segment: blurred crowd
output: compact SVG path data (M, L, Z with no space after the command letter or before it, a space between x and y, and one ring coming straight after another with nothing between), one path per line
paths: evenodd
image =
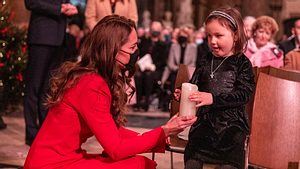
M195 67L199 64L200 59L210 51L205 30L205 25L198 28L191 24L186 24L175 27L172 21L172 13L167 12L161 21L151 21L150 12L144 12L143 18L138 18L136 1L120 0L104 0L100 1L92 0L88 0L85 7L78 5L76 10L74 5L62 3L60 11L68 17L61 16L60 20L66 20L66 29L60 29L64 27L64 22L59 22L59 35L61 35L59 39L53 41L53 35L58 34L55 29L58 27L53 25L53 29L44 29L44 25L49 24L39 22L37 15L41 15L40 18L44 18L44 15L54 15L45 9L44 14L35 12L35 6L30 7L32 1L28 0L28 9L32 10L32 15L29 30L29 43L30 49L29 54L32 61L37 59L32 59L34 55L33 47L41 47L40 45L48 45L49 49L55 46L58 53L56 57L65 60L75 60L80 59L80 47L86 36L101 19L105 16L113 14L124 16L132 20L137 24L139 19L143 19L143 24L137 26L138 39L138 46L140 50L140 59L136 67L136 73L134 77L134 85L136 89L136 93L129 103L132 107L134 111L147 111L151 109L163 111L168 111L168 106L174 90L174 84L179 64L183 64ZM271 16L261 16L256 18L252 16L246 16L244 19L244 26L248 39L248 43L245 49L245 54L250 60L254 67L264 67L269 66L300 70L300 52L299 48L300 40L300 18L296 19L291 29L291 36L283 40L276 42L275 37L279 29L278 23ZM27 73L30 67L35 72L42 72L48 75L52 68L46 71L36 71L38 68L31 67L32 63L28 67ZM46 113L42 113L41 120L42 122ZM36 83L28 79L27 83ZM43 112L48 111L44 108L40 108ZM54 54L49 53L48 59ZM39 85L46 89L48 86ZM35 51L46 54L40 50ZM50 65L48 61L43 63ZM4 124L1 128L6 128ZM27 84L26 86L35 86ZM30 96L35 94L26 94ZM41 54L35 55L40 57ZM36 103L32 104L33 108ZM35 33L40 35L32 35ZM65 33L60 32L65 30Z
M171 94L174 90L174 84L179 64L184 64L190 66L196 67L200 59L209 52L205 30L205 25L197 29L194 25L188 24L178 27L174 27L164 21L152 21L148 27L138 27L137 30L139 39L140 59L137 65L137 72L134 78L136 90L136 97L132 99L130 103L135 111L148 111L150 107L164 111L168 111L168 104L171 98ZM291 30L292 35L285 40L276 42L275 37L279 29L278 23L271 16L261 16L256 18L252 16L246 16L244 19L245 30L248 38L248 44L245 51L246 56L250 59L253 67L263 67L270 66L279 68L282 67L299 70L299 63L294 60L299 58L300 24L300 19L296 20ZM68 35L69 39L66 50L66 56L73 58L77 58L80 45L86 34L93 28L89 26L80 26L71 21L68 25ZM86 12L86 17L89 17L90 12Z

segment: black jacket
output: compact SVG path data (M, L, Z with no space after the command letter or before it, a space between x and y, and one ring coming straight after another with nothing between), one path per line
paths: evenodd
M231 56L222 63L224 58L216 57L210 53L206 56L202 57L190 82L196 84L197 84L199 91L212 93L213 97L213 103L212 105L200 107L197 113L198 119L191 128L189 136L189 142L186 149L185 156L185 161L192 158L205 162L214 163L229 164L239 168L244 168L244 142L249 132L249 127L248 116L245 110L245 105L253 93L255 88L254 75L253 75L251 63L245 55L237 56ZM214 77L209 76L213 70L214 72ZM212 68L211 68L213 56L214 60Z
M61 4L66 1L60 0L25 0L25 5L27 9L31 11L31 15L28 33L28 43L31 44L46 45L57 46L61 46L64 40L66 28L66 16L61 13Z
M161 75L166 65L167 57L168 57L169 47L166 43L161 41L154 42L150 39L152 38L141 38L141 41L138 46L140 50L140 57L142 57L147 54L150 54L152 58L153 62L153 63L156 67L156 71L160 72Z
M282 51L283 49L284 55L284 56L290 51L296 48L295 39L295 37L288 40L284 41L283 41L278 44L278 46Z

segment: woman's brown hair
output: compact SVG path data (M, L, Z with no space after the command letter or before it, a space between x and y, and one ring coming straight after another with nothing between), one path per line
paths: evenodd
M211 12L211 13L206 19L205 24L207 24L213 20L217 19L220 23L221 24L230 29L234 34L236 38L235 41L233 49L234 50L234 54L239 54L239 55L246 51L247 43L247 39L244 30L244 26L242 18L240 13L237 9L230 7L223 7Z
M128 97L125 90L125 86L128 85L135 92L134 86L130 85L131 78L124 71L120 70L115 59L116 56L121 47L128 41L128 37L132 30L136 30L135 23L131 20L121 16L115 15L105 16L101 21L100 20L87 37L82 46L80 52L81 61L77 62L65 62L56 72L53 76L50 82L50 91L47 100L47 104L50 108L58 103L62 100L65 91L75 85L82 74L93 73L97 73L105 79L110 89L112 96L111 112L115 122L118 126L123 125L126 121L124 117L124 113L126 110L126 105Z

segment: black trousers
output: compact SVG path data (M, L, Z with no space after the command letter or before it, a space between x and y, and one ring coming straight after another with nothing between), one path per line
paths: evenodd
M143 72L137 71L134 76L135 80L136 87L137 105L138 105L142 106L147 112L150 102L149 98L153 91L154 86L157 81L161 79L162 73L162 71L153 71L155 72L149 71L145 71Z
M26 132L25 138L26 140L26 144L30 145L34 139L40 127L45 119L47 113L47 109L45 105L44 105L46 97L46 93L48 89L49 85L49 80L51 72L59 66L63 58L62 53L62 47L43 45L29 45L29 58L25 74L25 86L24 109L24 113Z

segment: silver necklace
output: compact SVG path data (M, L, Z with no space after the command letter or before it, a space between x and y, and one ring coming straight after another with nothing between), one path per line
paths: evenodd
M213 78L214 78L214 74L223 63L229 56L225 57L219 65L213 70L213 66L214 56L212 56L211 66L211 70L210 77Z

